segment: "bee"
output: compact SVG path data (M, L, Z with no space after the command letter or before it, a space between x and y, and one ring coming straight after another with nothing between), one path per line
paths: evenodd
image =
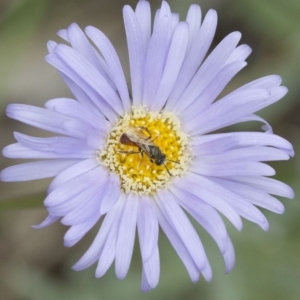
M139 151L126 151L120 150L119 153L134 154L141 154L143 157L143 152L149 157L150 161L158 166L163 165L171 177L172 175L165 164L165 161L169 161L174 162L179 164L179 162L167 159L166 160L166 156L154 142L155 139L151 140L151 134L147 127L140 126L136 127L132 126L128 126L124 131L120 137L120 143L126 145L137 147ZM148 137L145 133L149 133Z

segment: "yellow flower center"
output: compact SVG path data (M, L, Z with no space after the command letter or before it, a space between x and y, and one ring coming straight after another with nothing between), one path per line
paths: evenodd
M122 190L127 193L131 191L141 194L152 194L161 188L165 187L174 176L179 176L185 172L190 158L188 146L188 136L181 131L181 124L177 117L172 113L163 111L161 112L148 112L144 107L132 107L132 111L131 115L125 115L118 121L116 125L109 134L105 149L98 152L98 159L101 164L107 167L112 171L118 173L120 177Z

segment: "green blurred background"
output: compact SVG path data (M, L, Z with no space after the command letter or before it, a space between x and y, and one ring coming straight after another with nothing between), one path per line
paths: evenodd
M91 243L96 231L91 232L75 247L68 249L63 246L62 239L66 228L58 223L41 230L32 230L31 225L40 223L46 215L42 203L49 180L21 183L0 184L0 300L107 299L187 299L241 300L280 299L296 300L300 299L300 183L299 179L300 159L297 155L291 161L271 164L277 169L277 177L293 187L296 194L295 200L282 199L287 211L281 216L265 212L271 225L267 233L245 220L243 232L238 232L226 222L236 250L236 265L232 272L225 275L223 262L215 244L203 230L197 226L213 268L213 280L209 284L202 279L195 285L191 282L181 262L164 236L160 235L161 279L157 289L146 294L140 293L141 262L138 247L135 248L133 260L128 276L123 282L116 279L113 268L101 279L94 279L94 266L82 272L71 271L71 267L81 256ZM19 131L34 135L42 134L34 129L5 117L5 108L8 103L26 103L41 106L49 99L71 95L54 68L45 62L46 42L51 39L60 41L55 32L75 21L81 26L94 25L108 35L120 55L125 71L128 75L127 51L122 20L122 6L127 3L135 7L136 1L88 0L0 0L0 149L14 141L12 131ZM204 14L210 7L218 10L219 22L215 44L232 31L238 30L243 33L242 42L250 45L254 51L248 60L249 66L232 81L228 90L254 79L271 74L280 74L289 90L289 94L281 101L259 114L273 124L274 132L286 138L294 144L296 155L300 150L300 62L300 0L294 0L185 0L169 0L172 10L179 12L183 19L191 2L200 4ZM0 169L18 162L0 157ZM152 10L156 10L162 1L152 0ZM259 129L260 125L247 124L240 128Z

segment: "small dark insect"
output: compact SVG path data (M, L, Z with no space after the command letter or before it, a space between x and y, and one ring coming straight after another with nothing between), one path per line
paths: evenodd
M169 161L179 163L179 162L167 159L166 160L166 156L154 142L151 138L151 135L149 131L146 127L139 126L139 127L128 126L124 131L124 132L120 137L120 143L126 145L138 147L138 151L126 151L120 150L119 153L134 154L140 153L142 156L144 152L149 157L151 162L156 164L158 166L164 165L169 175L172 176L172 175L166 166L164 161ZM150 135L148 136L143 132L146 132Z

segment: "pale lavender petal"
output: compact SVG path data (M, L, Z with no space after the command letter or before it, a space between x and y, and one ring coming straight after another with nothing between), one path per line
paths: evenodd
M122 221L122 216L124 208L125 207L127 198L128 197L124 196L120 198L119 210L117 215L116 215L112 225L110 229L104 244L103 249L100 255L98 264L96 270L95 274L97 278L103 276L111 265L116 256L117 246L117 242L120 230L120 225Z
M201 175L210 176L216 176L216 173L219 177L240 176L247 176L247 175L251 176L256 175L271 176L275 175L275 170L271 167L263 163L250 161L241 161L239 162L235 162L211 164L204 162L196 162L190 167L190 171Z
M105 137L106 137L107 133L103 132L100 131L100 132L93 128L88 124L82 122L78 120L69 120L64 123L64 127L68 133L70 135L78 139L85 140L88 145L95 149L100 149L104 145L106 141Z
M67 29L61 29L57 31L57 35L63 39L63 40L68 41L68 34Z
M48 189L48 193L52 192L55 189L59 186L72 179L80 175L93 169L99 165L98 161L95 159L85 159L87 160L82 160L79 162L61 172L58 176L56 176L49 186Z
M233 52L226 62L226 64L229 64L235 61L242 61L246 60L249 55L251 54L252 50L248 45L244 44L239 46L238 46Z
M144 36L138 20L133 10L129 5L125 5L123 9L123 15L128 47L130 68L132 92L133 105L140 105L142 100L143 90L144 66L144 61L146 53L146 50L144 46Z
M8 157L6 158L31 159L84 159L89 158L91 157L91 153L87 153L83 155L80 153L73 153L67 154L61 153L57 153L46 151L41 151L32 149L22 145L20 143L16 143L5 147L2 151L3 156ZM96 156L93 152L92 157Z
M96 28L89 25L85 30L87 35L93 42L97 47L105 59L109 69L114 82L117 88L119 94L122 101L123 107L125 112L129 113L131 104L130 102L128 90L125 77L122 68L120 61L116 52L113 46L106 36L102 32Z
M151 10L150 5L148 1L139 1L137 4L135 12L136 17L139 23L143 37L143 42L145 51L147 49L151 34Z
M182 241L172 227L168 222L165 217L164 215L157 206L155 206L159 221L159 223L161 227L164 232L175 250L185 266L188 272L190 277L193 282L197 282L199 279L199 275L200 277L199 271L194 261L190 255Z
M114 83L110 77L109 69L103 57L96 51L82 31L79 26L75 22L66 29L61 30L56 33L66 41L71 44L71 46L83 56L91 62L108 82L111 86L115 87Z
M179 98L188 85L195 74L200 65L204 58L210 46L215 33L217 21L217 15L214 10L210 10L206 15L204 20L199 31L196 36L190 50L187 55L184 61L173 90L166 104L166 109L171 110L173 109Z
M86 252L81 258L72 268L77 271L82 270L90 266L96 262L99 258L105 242L108 235L111 230L113 224L116 224L116 220L119 220L122 210L124 202L121 198L115 205L107 214L104 219L100 229L93 242L89 248Z
M233 192L239 195L246 201L253 204L264 208L274 212L277 213L283 213L284 211L284 207L282 203L280 201L266 193L259 190L248 185L228 180L217 178L212 179L212 180Z
M49 53L52 53L57 45L58 44L54 41L51 41L51 40L47 42L47 48Z
M149 109L156 111L160 111L164 105L166 101L172 90L178 75L185 56L188 39L188 25L185 23L179 23L177 26L173 36L164 66L164 68L157 92L154 99L149 104Z
M105 188L105 192L101 194L101 203L99 209L99 213L102 215L108 212L112 207L118 200L120 197L121 192L120 189L120 179L118 175L114 173L110 172L108 180L107 183L104 188Z
M234 149L220 154L214 155L206 155L198 156L193 162L203 162L207 164L232 163L240 161L268 161L285 160L289 160L289 155L282 150L274 148L269 147L265 147L253 146L254 147L249 147Z
M200 113L192 118L188 120L184 123L184 129L192 135L201 134L216 130L225 126L227 126L235 121L239 118L243 117L255 112L260 109L263 103L267 103L268 98L270 98L270 94L267 90L259 89L255 89L251 90L245 90L237 91L233 92L219 100L213 104L204 112Z
M95 150L87 145L84 140L77 139L70 137L64 137L60 136L47 138L40 138L28 136L15 131L14 136L19 143L24 146L38 151L49 152L53 152L59 154L65 154L65 158L74 157L74 153L79 158L90 158L95 157Z
M99 166L92 169L88 172L83 173L71 179L60 185L50 193L49 193L44 202L44 204L49 210L54 211L58 213L64 214L64 207L68 211L73 207L78 205L84 199L85 191L88 189L93 189L97 188L97 181L107 177L108 171L104 168Z
M77 163L80 160L74 159L66 159L62 160L54 160L40 161L25 163L8 167L0 172L0 177L1 181L8 182L27 181L41 179L55 176L67 168Z
M65 135L69 135L63 126L64 122L69 119L61 114L41 108L33 106L21 104L11 104L7 106L6 112L8 117L12 118L29 125L48 131Z
M151 289L155 288L157 285L159 280L160 270L160 264L159 253L157 245L156 246L152 254L146 262L143 262L143 273L146 278L146 280L148 284L148 285L143 284L143 278L142 281L142 288L141 286L142 291L146 291L149 284Z
M97 93L106 101L108 105L112 108L120 115L124 113L120 99L117 94L104 77L96 70L94 66L76 51L70 47L60 44L55 49L55 53L62 61L66 63L68 67L72 70Z
M97 179L99 180L97 185L86 188L85 193L81 197L81 201L79 200L76 206L72 205L73 204L69 205L69 212L67 212L61 220L61 223L69 226L85 222L89 219L93 218L93 216L97 216L99 219L102 214L98 211L102 201L102 196L106 196L109 191L105 187L109 184L109 179L107 179L107 175ZM74 196L78 198L81 196Z
M95 213L91 215L89 219L82 223L74 225L70 228L68 230L64 236L64 246L68 247L72 247L73 246L82 239L85 235L97 222L100 218L99 214Z
M194 101L204 89L223 67L226 61L231 54L235 48L241 37L241 34L238 32L233 32L223 39L220 43L212 52L207 58L201 66L179 99L175 107L175 111L180 111Z
M102 76L92 65L87 61L76 52L69 47L64 45L59 45L55 48L55 52L46 56L47 62L52 65L62 73L73 82L80 87L88 97L87 102L89 98L95 106L112 122L117 121L117 115L116 111L112 107L113 104L108 102L107 98L103 98L104 92L104 88L100 94L99 93L100 85L98 79L104 83L105 79L101 78L101 80L98 78ZM61 56L65 58L64 60L57 56L57 52L58 48ZM70 52L74 55L71 56L70 53L63 53L65 52ZM112 88L110 87L108 92L109 93ZM106 82L106 88L109 84ZM77 61L78 56L81 58ZM94 72L90 72L92 68ZM89 66L84 66L85 63ZM78 88L76 91L78 92ZM118 106L114 107L117 108Z
M224 153L237 147L238 143L238 139L233 136L231 137L220 137L213 140L207 141L206 142L205 136L200 136L197 141L193 141L198 143L197 144L195 143L192 148L192 152L195 157L199 156L200 157L207 155L223 154Z
M186 19L187 24L188 22L189 28L189 40L187 49L190 49L191 44L195 41L195 37L198 32L200 28L201 22L201 9L199 5L193 4L189 7L189 8Z
M193 103L186 107L182 107L182 111L179 113L182 117L182 122L184 123L186 119L187 121L194 117L199 115L203 111L209 107L216 99L230 81L240 70L246 66L246 63L243 61L239 61L226 65L217 75L206 87Z
M40 229L48 226L52 224L58 220L59 218L59 217L51 215L50 213L43 222L42 222L38 225L32 225L32 228L36 229Z
M171 18L171 14L172 14L170 7L166 1L162 1L161 8L157 10L154 18L153 27L153 32L159 30L161 23L160 23L162 19L167 18L167 19Z
M163 190L158 193L156 200L159 207L161 211L170 225L182 241L200 271L204 270L207 264L209 264L208 260L205 253L203 246L200 240L198 235L190 222L182 210L178 205L175 200L170 197L171 196L169 192L165 190Z
M227 250L225 254L223 255L225 262L225 269L226 273L230 272L234 266L235 262L235 253L233 245L230 238L228 236L227 241Z
M46 102L45 107L50 110L52 110L56 112L61 113L71 118L80 120L87 123L98 131L102 132L106 132L109 127L109 123L103 116L103 115L94 110L89 109L84 105L79 102L75 101L71 99L63 98L59 98L57 99L53 99Z
M283 197L293 199L295 195L294 196L294 192L291 187L282 182L272 178L268 178L259 176L233 176L226 178L226 179L253 187L253 188L266 193Z
M282 81L281 77L277 75L269 75L255 80L248 83L237 89L237 90L248 89L252 89L263 88L268 89L274 87L280 86L280 85Z
M94 103L91 98L84 89L88 88L88 87L81 85L84 87L82 88L74 81L69 77L64 74L63 72L59 72L60 75L63 79L78 102L79 102L88 109L92 111L95 111L103 116L102 107L97 107ZM59 63L64 67L62 68L68 69L60 62ZM53 56L53 60L55 61L55 59Z
M170 41L168 37L170 29L170 19L166 16L158 19L160 20L157 23L157 29L155 29L150 39L147 53L145 61L145 70L143 75L144 79L143 92L143 104L151 106L157 92L161 79L163 72L164 65L168 50ZM155 63L152 62L155 61Z
M226 137L234 137L238 139L238 146L240 147L253 146L270 146L284 150L287 153L291 156L295 155L294 154L293 147L290 142L279 136L278 135L259 132L234 132L232 133L225 133L208 135L206 136L209 140L213 140L221 137L225 138Z
M116 245L116 250L115 269L118 279L124 279L126 276L129 269L130 264L133 250L135 235L136 225L137 219L138 205L140 200L137 194L131 193L127 197L120 221Z
M198 198L192 194L186 192L177 188L176 186L171 186L171 191L177 198L181 206L188 211L191 215L213 238L219 247L222 254L227 251L227 244L226 240L228 235L223 221L220 216L215 209Z
M262 98L252 99L252 100L245 95L246 101L242 104L237 104L238 100L242 99L231 99L229 104L227 102L227 109L224 109L224 115L220 116L216 123L212 122L213 126L209 131L211 131L234 124L240 122L242 118L259 110L274 103L282 98L287 92L287 88L280 86L282 87L276 87L268 90L270 96L266 98L262 96ZM211 109L219 111L224 103L223 103L218 107L219 101L213 105L205 112L208 113L209 109L211 113ZM204 116L203 113L200 117L200 115L196 116L196 119L203 118ZM226 110L231 108L230 113ZM198 121L193 120L194 124ZM246 91L245 89L240 91ZM197 130L193 131L197 133ZM204 133L200 130L199 132ZM205 118L207 117L205 113Z
M152 203L153 200L147 196L143 196L143 200L139 204L139 210L138 214L137 223L138 234L140 246L141 251L142 261L146 263L153 253L154 249L157 247L159 231L158 222L156 213Z
M249 115L242 118L236 120L235 124L245 122L256 121L264 123L264 124L261 128L267 133L272 134L273 132L273 130L271 126L267 121L260 117L254 114Z
M189 173L185 178L177 179L174 183L180 189L196 196L219 211L231 221L231 222L238 230L242 230L242 222L240 217L237 213L227 202L223 201L223 197L222 197L221 193L217 193L216 186L208 179L202 176Z
M84 33L76 23L73 23L68 27L67 32L67 40L71 45L73 49L74 49L83 56L90 61L91 64L107 79L108 79L108 77L103 68L99 60L93 47L92 46Z
M144 268L142 271L141 286L141 291L143 292L147 292L151 290L152 289L149 283L145 273Z
M228 189L224 181L220 181L224 184L220 184L220 183L218 178L210 178L212 188L215 187L216 194L222 195L223 201L225 201L241 216L248 220L258 224L263 230L268 230L268 224L267 220L263 214L254 206L250 202L246 201L244 197L242 197L238 194L232 192L232 189Z

